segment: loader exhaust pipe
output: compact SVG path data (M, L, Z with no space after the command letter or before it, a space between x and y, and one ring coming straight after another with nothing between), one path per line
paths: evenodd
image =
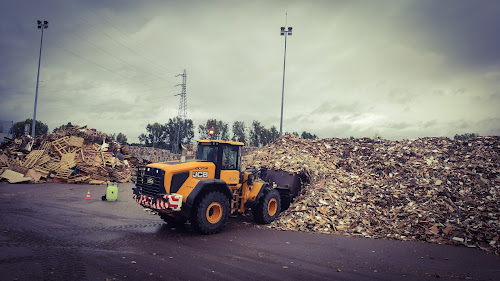
M179 150L181 151L180 162L180 163L184 163L186 162L187 148L181 144L179 144Z

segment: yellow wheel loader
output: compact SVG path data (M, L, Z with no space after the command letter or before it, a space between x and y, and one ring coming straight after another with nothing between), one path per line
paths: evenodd
M256 222L262 224L268 224L275 219L283 208L287 208L291 200L300 190L302 181L298 175L279 171L269 171L265 168L253 169L241 171L241 150L244 143L238 142L215 140L197 140L198 146L196 159L189 161L174 161L154 163L138 168L137 173L136 186L133 190L133 198L142 206L157 211L159 216L169 224L182 224L189 220L194 228L205 234L213 234L222 230L231 214L242 213L250 209Z

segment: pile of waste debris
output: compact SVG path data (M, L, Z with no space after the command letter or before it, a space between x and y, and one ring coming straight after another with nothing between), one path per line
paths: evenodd
M266 166L272 169L305 173L310 177L310 185L305 187L293 203L271 226L277 229L324 233L338 233L376 238L386 238L404 240L418 240L444 244L457 244L479 248L500 254L500 220L500 137L475 137L462 142L445 138L424 138L416 140L392 141L363 138L359 139L319 139L309 140L286 136L244 158L245 167Z
M161 162L179 160L180 156L179 154L175 154L170 152L170 150L163 149L150 147L130 146L129 145L128 150L131 156L149 162Z
M120 145L105 133L85 127L69 125L49 135L42 135L35 138L25 135L9 141L0 147L0 179L11 183L24 182L44 182L51 181L56 182L102 184L109 181L120 182L129 182L136 166L143 162L129 155L128 147Z

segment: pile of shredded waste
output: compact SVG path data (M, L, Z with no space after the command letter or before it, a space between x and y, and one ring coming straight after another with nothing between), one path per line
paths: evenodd
M324 233L338 233L376 238L387 238L403 240L418 240L436 243L457 244L479 248L499 254L500 222L500 137L478 137L460 141L443 138L424 138L416 140L393 141L369 139L300 139L294 136L284 136L273 143L256 151L252 154L244 157L245 167L266 166L271 169L305 173L310 177L310 185L306 186L292 204L271 226L277 229Z

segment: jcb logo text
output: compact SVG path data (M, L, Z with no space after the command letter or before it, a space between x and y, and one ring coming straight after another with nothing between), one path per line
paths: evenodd
M193 173L193 177L196 178L208 178L208 172L194 171Z

